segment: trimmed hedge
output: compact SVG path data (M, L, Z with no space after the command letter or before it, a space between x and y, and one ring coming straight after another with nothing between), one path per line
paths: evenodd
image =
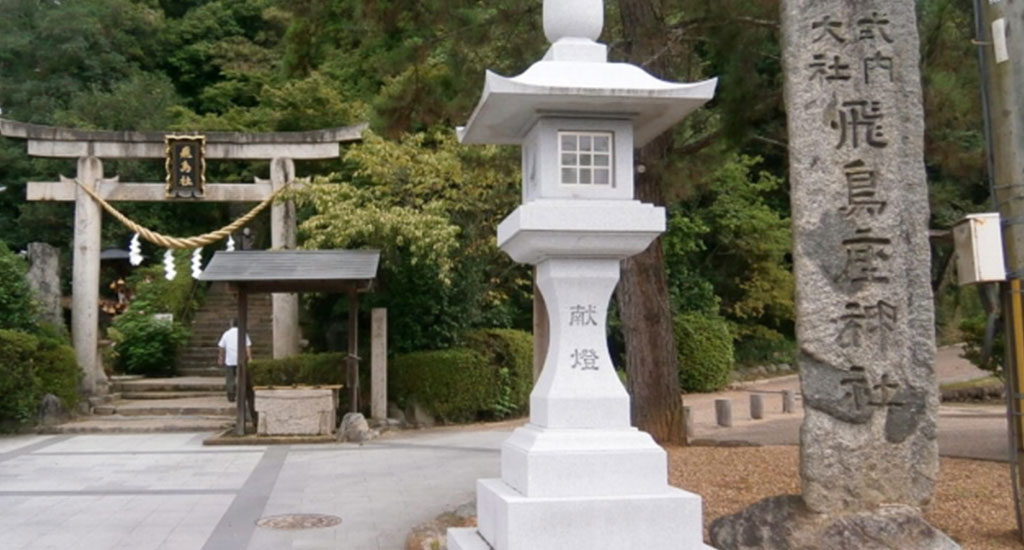
M481 329L469 333L465 336L466 346L484 356L491 366L498 369L500 391L497 400L487 409L493 417L500 418L514 416L526 412L529 405L529 399L533 384L533 339L531 334L525 331L509 329Z
M324 353L322 354L303 354L280 359L264 359L254 360L249 363L249 372L254 386L333 385L345 383L346 353Z
M45 394L52 393L61 399L66 408L71 409L79 402L78 385L81 375L72 349L58 340L43 338L19 331L0 329L0 397L0 428L8 429L21 427L34 422L40 401Z
M674 330L678 348L679 376L681 388L684 392L709 392L719 390L727 384L734 361L732 337L726 321L718 317L711 317L696 313L683 313L674 318Z
M444 350L415 352L392 357L389 366L389 397L403 408L414 401L447 422L473 421L479 418L502 418L525 412L532 387L532 335L522 331L503 329L486 329L470 332L463 337L467 347ZM256 360L249 363L253 386L329 385L345 383L345 353L301 354L283 359ZM360 368L361 388L368 389L369 368ZM343 392L342 399L346 399L347 392Z
M447 422L463 422L475 420L480 413L492 410L493 405L501 399L501 382L499 369L493 367L484 356L473 350L465 348L453 348L446 350L416 352L395 357L391 362L389 370L389 393L400 406L405 407L411 402L416 402Z

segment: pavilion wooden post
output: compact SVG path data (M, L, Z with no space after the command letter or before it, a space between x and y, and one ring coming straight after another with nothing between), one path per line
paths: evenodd
M237 412L236 419L235 436L241 436L245 435L246 410L249 397L247 389L247 374L248 358L246 342L247 332L247 293L243 284L237 284L237 346L236 393Z
M351 288L348 292L349 303L348 308L348 316L347 331L348 335L347 352L347 374L346 379L349 387L350 401L350 412L359 412L359 383L358 360L358 298L355 288Z

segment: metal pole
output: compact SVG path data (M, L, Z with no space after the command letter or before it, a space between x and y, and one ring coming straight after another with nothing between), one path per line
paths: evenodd
M1020 384L1024 377L1021 372L1024 365L1024 321L1020 299L1020 281L1024 274L1024 162L1024 120L1018 106L1024 101L1024 35L1016 26L1024 17L1024 3L995 0L974 0L979 63L982 74L982 96L984 109L990 185L994 201L1003 221L1003 239L1008 281L1003 304L1006 350L1004 369L1007 383L1007 413L1010 442L1011 477L1019 536L1024 540L1024 511L1022 507L1022 465L1019 459L1024 448L1021 438L1024 433L1021 418Z
M1022 396L1021 385L1024 381L1019 370L1024 363L1024 339L1021 334L1024 327L1022 322L1021 281L1017 278L1004 285L1006 291L1004 297L1004 323L1006 347L1004 357L1004 375L1008 428L1007 429L1012 491L1014 499L1014 511L1018 529L1018 538L1024 538L1024 512L1021 500L1024 493L1021 483L1023 479L1020 460L1024 430L1021 424L1022 404Z

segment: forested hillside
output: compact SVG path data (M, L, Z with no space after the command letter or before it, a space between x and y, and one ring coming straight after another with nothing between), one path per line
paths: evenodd
M509 261L494 245L495 224L519 202L518 150L510 148L459 146L452 128L466 121L481 91L485 68L508 75L521 72L545 52L540 0L469 1L445 0L0 0L0 108L5 119L82 128L158 130L305 130L370 121L371 131L337 163L299 163L299 175L315 175L318 183L299 194L302 246L324 248L374 246L385 250L381 291L372 299L391 308L395 351L445 347L471 326L530 326L530 271ZM659 152L645 156L651 194L670 208L669 231L663 240L666 293L675 314L689 313L728 326L741 362L786 361L793 335L793 282L790 270L786 146L777 1L773 0L608 1L604 37L614 59L628 59L667 79L690 81L719 76L717 99L659 141ZM931 188L933 229L946 229L965 212L984 210L987 198L971 5L951 0L918 1L927 117L927 165ZM24 182L73 174L73 163L28 158L22 142L0 139L0 234L14 250L39 239L67 249L73 220L71 204L25 202ZM224 205L125 204L124 212L156 230L182 236L216 229L238 212ZM246 182L267 175L268 167L243 163L211 163L209 180ZM161 163L111 162L104 169L126 181L161 181ZM942 290L940 321L947 323L959 296L942 283L950 245L935 244L935 287ZM318 296L309 302L311 324L323 328L338 303ZM107 218L103 245L125 247L129 233ZM653 15L638 32L632 17L640 8ZM314 347L328 347L320 329L310 334Z

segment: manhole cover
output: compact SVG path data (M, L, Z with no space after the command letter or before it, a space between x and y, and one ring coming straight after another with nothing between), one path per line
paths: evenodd
M338 525L342 522L341 518L333 515L315 514L286 514L282 515L268 516L260 519L256 522L256 526L273 529L289 530L323 528L332 527Z

